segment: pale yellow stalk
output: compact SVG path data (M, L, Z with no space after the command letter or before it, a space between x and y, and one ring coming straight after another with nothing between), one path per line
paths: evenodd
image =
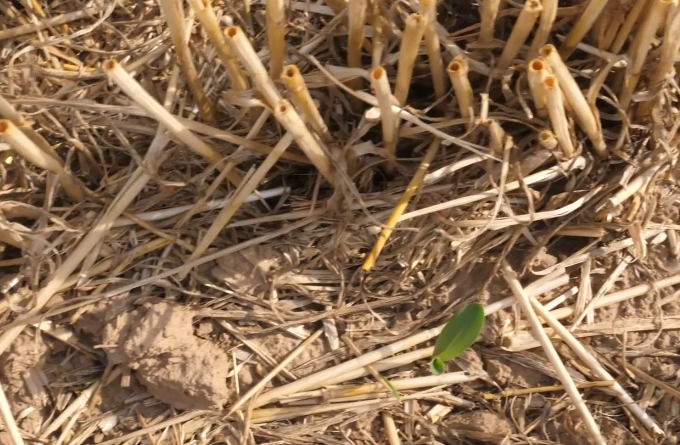
M575 150L571 139L570 132L558 79L553 75L547 75L543 82L546 97L547 107L553 131L563 153L566 158L570 159L574 156Z
M382 126L384 147L394 156L396 150L397 134L397 118L395 114L392 110L393 102L388 77L386 72L381 66L371 71L371 83L380 109Z
M535 58L538 54L541 47L545 45L552 30L557 14L558 4L558 0L543 0L543 9L540 18L538 27L534 35L527 59L530 60Z
M604 139L600 125L578 85L561 58L555 47L550 44L541 48L541 55L551 67L552 71L559 81L559 84L564 93L565 98L570 106L570 110L574 115L575 120L586 133L593 144L594 149L600 157L605 158L608 153L607 145Z
M632 8L627 15L616 36L610 48L611 53L618 54L630 36L634 27L639 19L645 15L645 10L651 1L656 1L654 0L637 0Z
M281 125L290 133L297 143L299 147L307 156L312 162L323 176L327 179L330 184L334 184L334 179L333 169L330 161L321 147L318 142L310 132L291 104L284 99L279 101L274 110L274 115Z
M552 151L552 150L556 149L558 145L558 141L553 132L549 130L544 130L539 133L538 137L540 145L545 148Z
M541 117L547 116L545 92L543 85L543 80L549 73L547 65L544 59L540 58L535 58L529 63L527 71L527 78L530 91L533 100L537 115Z
M329 142L332 138L317 106L315 105L299 69L296 65L287 65L284 69L281 79L291 93L294 105L303 111L308 121L312 127L324 141Z
M159 0L162 12L166 20L176 53L177 58L182 68L188 86L195 100L203 119L212 124L216 123L212 105L205 94L202 83L198 76L187 41L185 40L184 19L183 12L177 0Z
M487 122L487 126L489 131L490 139L490 147L494 155L501 157L503 156L504 148L505 146L506 134L500 124L495 120L492 119Z
M612 45L625 19L623 12L620 9L610 20L608 25L605 31L599 48L604 51L608 51Z
M468 78L468 73L469 69L467 59L464 55L456 56L448 66L447 71L455 93L460 109L461 115L465 121L465 125L467 129L471 128L474 117L474 106L473 91Z
M661 47L661 53L659 57L659 62L655 69L653 70L649 84L649 90L655 91L662 86L668 76L674 73L674 67L680 53L680 8L676 6L671 12L667 21ZM648 101L641 103L638 110L638 115L642 116L648 113L651 107L657 101L658 93Z
M444 66L441 52L440 41L437 31L437 19L436 14L437 0L421 0L421 12L425 18L426 24L424 36L425 44L429 62L429 68L431 73L435 95L437 99L444 97L447 87L444 72Z
M677 8L678 0L653 0L650 8L646 15L644 20L636 33L628 53L631 62L627 69L622 90L619 96L619 103L625 111L629 106L640 78L642 69L659 28L668 16L671 5Z
M22 126L26 124L25 120L21 114L15 109L13 105L9 102L0 94L0 116L11 121L14 125L18 126Z
M66 171L62 160L43 150L20 128L16 126L8 119L2 119L0 122L0 140L4 140L10 147L25 159L31 163L55 175L67 194L76 202L82 202L85 198L84 188L74 176Z
M159 103L119 64L114 59L104 62L103 68L109 78L125 92L127 96L145 110L155 119L163 125L172 134L190 149L216 165L221 169L226 167L219 152L199 138L179 121ZM235 185L239 184L241 178L237 171L231 171L227 178Z
M266 17L267 33L270 56L270 77L273 79L279 79L283 70L285 50L286 22L284 0L268 0L265 2L266 10Z
M593 26L607 4L609 0L590 0L578 20L573 27L560 47L560 54L563 59L567 59L572 53L576 47Z
M227 44L224 36L220 28L219 23L211 4L211 0L188 0L195 11L199 21L205 30L220 59L231 82L233 89L239 91L247 91L250 87L248 81L240 67L238 60Z
M281 97L277 89L247 37L239 26L231 26L225 30L224 34L228 44L231 49L240 59L250 76L255 88L262 94L266 103L271 107L275 107L278 103Z
M348 68L362 68L362 48L364 43L365 35L366 15L368 0L349 0L348 5L348 29L349 33L347 53L348 63ZM355 91L363 89L363 78L359 77L347 82L347 85ZM364 107L363 102L358 98L351 96L350 101L353 111L359 113Z
M409 16L406 21L406 27L401 42L395 90L395 96L400 105L404 105L406 101L410 87L413 72L413 68L425 30L426 22L424 17L421 14L415 13Z
M497 68L502 71L508 68L521 49L532 30L543 8L542 4L540 0L527 0L514 26L510 36L507 41L497 64Z
M493 42L494 36L494 30L500 7L501 0L484 0L480 2L481 10L481 19L479 37L479 43L486 44Z

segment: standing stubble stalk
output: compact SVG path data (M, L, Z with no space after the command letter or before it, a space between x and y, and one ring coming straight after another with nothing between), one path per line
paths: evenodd
M404 105L406 101L410 87L413 72L413 68L425 30L426 23L424 18L421 14L415 13L409 16L406 21L406 27L401 42L396 82L394 95L401 106Z
M534 59L538 54L541 47L545 45L552 30L557 14L558 4L558 0L543 0L543 9L540 18L538 28L534 36L528 55L527 59Z
M527 71L527 78L530 91L536 112L539 117L547 117L547 109L545 93L543 85L543 81L549 73L544 59L540 58L535 58L529 63Z
M641 76L642 69L659 28L668 15L669 10L671 6L677 7L679 0L653 0L651 7L637 31L628 53L631 61L626 71L624 82L619 98L620 104L623 110L627 110L632 100L636 88Z
M167 23L176 53L177 58L183 70L186 81L197 104L201 115L203 119L212 124L216 123L212 105L210 103L204 91L202 83L198 77L197 71L192 59L191 53L185 37L183 13L177 0L159 0L162 11Z
M491 43L494 38L494 30L496 21L500 7L501 0L482 0L484 1L479 3L482 9L481 14L481 18L479 38L480 43L487 44Z
M651 0L637 0L632 8L627 14L623 23L619 29L617 34L610 48L610 51L615 54L619 54L622 48L630 36L635 25L640 18L644 16L644 12Z
M392 110L393 101L387 74L383 67L379 67L371 71L371 82L380 110L382 126L384 146L392 158L389 162L394 162L395 157L397 133L397 118L395 114Z
M542 4L540 0L527 0L514 26L510 36L507 41L504 49L498 61L497 66L498 70L502 71L508 68L521 49L526 40L531 32L543 9Z
M287 65L284 69L281 79L291 93L294 105L301 110L312 127L324 142L330 142L332 137L321 115L317 106L315 105L299 69L296 65Z
M593 26L607 4L609 0L591 0L583 11L578 20L565 39L560 48L560 54L562 58L566 60L572 53L576 47Z
M541 55L551 67L553 73L557 79L576 121L589 137L597 154L602 158L606 158L608 154L607 146L602 133L600 125L578 85L559 55L554 45L550 44L541 48Z
M456 56L448 66L447 71L454 90L455 95L459 105L461 115L465 122L466 129L469 130L472 126L472 122L474 118L474 112L473 108L474 104L472 88L468 78L468 73L469 69L467 59L464 55Z
M563 102L558 80L554 75L549 75L544 79L543 84L546 95L546 99L548 112L554 133L558 141L563 154L567 159L571 159L575 152L569 131L569 127Z
M444 66L441 51L439 37L437 33L436 4L436 0L421 0L421 10L426 22L424 37L426 49L428 57L435 95L437 99L443 98L446 93L446 82L444 72Z
M348 5L348 25L349 33L347 55L349 68L361 68L362 64L361 60L362 56L362 47L364 43L365 35L366 12L367 8L368 0L349 0ZM364 106L362 101L358 97L350 96L350 102L353 112L360 113ZM363 77L358 77L347 82L347 86L356 91L362 89L363 85Z
M285 53L285 42L286 24L284 0L268 0L265 2L266 12L267 35L270 54L270 77L277 80L281 75L283 69Z

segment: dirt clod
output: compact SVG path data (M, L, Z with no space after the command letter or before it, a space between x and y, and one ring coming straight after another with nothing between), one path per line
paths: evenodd
M514 431L509 420L505 419L499 415L489 411L472 411L472 412L450 415L444 422L445 428L449 430L449 434L460 437L479 441L484 443L499 444Z
M104 329L104 347L110 361L126 365L136 371L136 376L147 388L150 393L160 400L182 410L221 408L229 398L227 378L231 366L226 354L221 348L209 341L195 336L192 324L194 313L183 306L165 303L146 305L130 313L122 314L110 325Z

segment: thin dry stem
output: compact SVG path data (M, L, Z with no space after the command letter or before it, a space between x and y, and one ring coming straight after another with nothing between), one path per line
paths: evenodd
M273 79L279 79L283 71L285 51L286 22L284 0L269 0L265 2L266 8L266 15L267 33L270 56L270 77Z
M655 0L637 0L632 8L626 16L625 20L619 29L616 37L610 47L610 51L615 54L619 54L624 45L630 36L637 22L645 15L645 11L650 2Z
M402 40L400 49L396 82L394 95L400 105L404 105L408 96L413 72L413 68L425 30L426 22L424 17L420 13L415 13L410 15L406 21L406 26Z
M380 111L382 126L384 147L393 157L396 151L397 135L397 127L398 121L394 112L392 111L393 101L387 74L384 68L379 67L371 71L371 82Z
M521 285L514 271L507 261L503 260L501 270L509 286L522 309L522 311L528 320L558 378L561 382L570 398L573 405L583 421L590 437L599 445L606 445L607 443L600 431L587 406L583 400L574 382L547 335L544 331L540 322L532 306L532 300ZM603 380L613 380L613 378Z
M197 104L202 117L206 121L212 124L216 123L213 107L204 91L202 83L198 77L198 73L192 59L191 53L185 37L184 22L184 15L182 9L179 4L178 0L159 0L162 11L167 23L179 63L181 64L183 72L190 90Z
M550 74L546 62L543 58L534 58L529 64L527 71L527 79L536 112L539 117L546 117L548 112L547 109L546 95L543 83L548 74Z
M348 0L348 23L349 35L347 53L349 68L360 68L362 65L362 49L365 37L366 12L367 10L368 0ZM363 85L363 79L360 77L348 81L347 85L354 90L361 90ZM353 111L360 112L364 105L361 100L352 96L351 103Z
M497 68L502 71L509 67L519 52L526 41L541 13L543 9L542 4L540 0L527 0L522 10L505 45L504 49L497 63Z
M547 42L556 18L557 16L558 4L558 0L543 0L543 9L541 14L538 28L535 32L531 47L529 51L527 59L529 60L533 59L538 55L539 51Z

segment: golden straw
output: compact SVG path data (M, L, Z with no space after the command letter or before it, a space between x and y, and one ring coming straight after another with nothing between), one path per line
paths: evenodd
M184 21L183 12L177 0L160 0L160 6L167 23L176 53L188 86L198 106L202 118L211 124L215 124L216 120L213 112L213 108L204 91L195 66L193 62L191 53L187 42L185 38Z
M536 111L536 112L539 117L543 117L547 116L545 93L543 85L543 80L549 73L545 60L541 58L534 58L529 64L527 74L528 83Z
M440 40L437 31L436 6L436 0L421 0L421 10L426 22L424 37L426 49L429 61L429 68L431 72L435 96L438 100L446 94L446 85L443 60L441 55Z
M414 64L417 57L421 41L424 34L426 22L421 14L415 13L410 15L406 21L406 28L401 42L396 83L394 96L395 96L400 105L404 105L406 101L410 87Z
M468 78L468 67L467 58L463 55L455 57L448 67L447 71L455 93L460 109L461 115L465 121L466 128L469 130L472 125L474 117L474 110L473 91Z
M609 0L591 0L588 4L560 47L560 54L563 59L567 59L572 53L576 47L593 26L607 4Z
M284 63L285 47L286 22L284 6L284 0L268 0L265 2L266 10L266 20L268 41L270 53L270 77L277 80L281 75Z
M501 0L484 0L480 4L482 10L481 13L481 20L479 37L479 41L484 44L487 44L492 42L494 38L494 29L500 6Z
M362 48L365 37L365 33L366 13L368 0L349 0L348 5L348 25L349 35L347 53L349 68L360 68L362 65ZM359 113L363 108L363 101L354 96L350 96L350 103L353 111ZM347 82L348 87L356 91L362 89L363 85L363 79L360 76Z
M559 84L564 93L566 101L570 106L570 110L574 115L575 119L586 133L593 144L594 149L600 157L605 158L608 153L607 146L602 133L600 125L578 85L559 55L556 49L553 45L549 44L541 48L541 56L547 61L551 68L553 73L559 81Z
M567 159L571 159L574 155L575 151L572 142L569 130L569 126L559 85L558 78L553 75L547 75L543 82L545 92L548 111L553 130L564 155Z
M502 71L509 67L516 56L520 51L522 46L525 42L532 30L543 8L540 0L527 0L520 14L506 43L502 54L497 63L497 68Z
M557 14L558 4L558 0L543 0L543 9L541 14L538 28L534 36L531 47L529 51L527 59L530 60L536 57L541 47L545 45L552 30Z
M397 138L397 118L395 114L392 110L393 103L387 74L381 66L371 71L371 82L380 109L383 135L383 140L385 148L391 155L395 155Z
M315 105L299 69L296 65L287 65L284 69L281 78L284 83L292 95L293 102L305 115L312 127L324 141L329 142L332 138L317 106Z
M615 39L610 48L610 51L615 54L618 54L630 36L635 25L640 18L644 16L644 11L652 0L637 0L633 7L627 15L617 34Z

